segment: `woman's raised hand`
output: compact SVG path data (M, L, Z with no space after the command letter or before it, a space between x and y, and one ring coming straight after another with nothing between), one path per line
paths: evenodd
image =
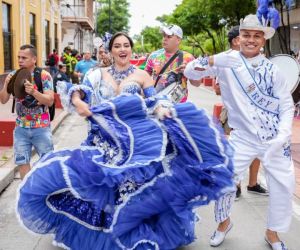
M76 112L81 116L88 117L92 115L92 113L89 108L89 105L83 101L81 99L80 93L76 91L76 92L73 93L72 98L72 102L76 109Z
M81 101L76 104L78 105L75 105L77 113L81 116L86 117L92 116L92 112L90 111L89 106L88 104L82 101Z

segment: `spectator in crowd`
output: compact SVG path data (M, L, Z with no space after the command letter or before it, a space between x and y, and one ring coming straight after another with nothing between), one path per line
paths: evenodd
M158 80L156 84L156 91L160 92L170 84L173 83L169 80L171 79L171 74L182 74L185 68L187 63L193 60L195 58L189 53L184 51L180 51L179 48L181 41L183 37L183 31L179 26L175 25L169 25L171 26L161 28L161 32L163 36L162 42L163 48L154 52L149 56L146 64L145 69L152 77L154 81ZM187 88L187 77L181 77L181 86L184 93L183 97L179 102L186 102L188 93ZM173 60L164 72L160 73L165 64L173 57L171 56L178 52L178 56ZM200 80L190 80L191 85L200 86Z
M65 81L69 82L70 80L70 79L66 73L66 65L62 63L59 63L58 67L58 71L53 80L54 90L55 94L57 92L56 87L58 81Z
M14 132L14 154L15 164L18 165L22 180L28 171L30 171L30 162L33 146L40 157L53 150L52 134L50 127L50 118L48 110L48 107L52 106L54 99L52 76L45 70L39 71L43 92L39 92L37 87L35 75L37 71L36 65L37 59L37 52L35 47L31 45L22 45L18 53L18 59L19 67L28 69L31 72L33 81L29 82L28 80L24 83L26 95L24 99L15 98L16 104L16 113L17 111L16 126ZM4 86L0 92L0 100L2 104L8 103L11 93L8 93L8 85L12 77L16 71L12 71L5 79Z
M80 57L78 51L75 49L74 48L71 52L70 63L70 73L69 75L73 84L79 84L79 79L77 75L74 71L75 71L76 64L78 63L78 59L76 59Z
M100 62L100 67L107 67L111 65L112 64L112 60L109 52L105 47L104 44L103 44L99 46L98 56L99 64Z
M50 73L52 77L54 77L58 70L57 68L59 60L58 53L57 55L57 50L55 49L54 48L52 53L48 55L47 64L50 68Z
M62 56L62 61L65 65L66 63L66 73L71 79L72 71L72 66L71 62L72 60L72 56L71 54L72 50L70 46L68 46L64 48L64 52Z
M87 71L93 67L97 64L97 61L95 61L91 58L91 54L90 51L86 51L83 55L83 59L77 63L74 70L74 73L80 80L81 83Z

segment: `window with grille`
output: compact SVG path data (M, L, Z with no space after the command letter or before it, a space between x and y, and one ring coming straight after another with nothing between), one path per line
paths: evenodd
M54 30L55 42L54 40L55 45L55 49L58 51L59 42L58 41L58 26L55 22L54 26Z
M44 24L45 26L45 43L46 55L47 57L50 53L50 22L47 20L46 19Z
M6 3L2 3L2 24L3 38L3 42L4 62L4 71L8 71L12 70L13 66L13 48L12 44L13 38L13 34L11 28L11 5L10 5Z
M33 46L37 47L37 43L36 28L36 18L35 14L31 13L30 13L29 17L30 33L30 44L35 45Z

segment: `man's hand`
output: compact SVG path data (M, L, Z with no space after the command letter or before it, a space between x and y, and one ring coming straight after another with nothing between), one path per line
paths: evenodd
M83 101L79 101L81 102L77 102L75 106L76 108L77 113L81 116L86 117L92 116L92 113L89 108L89 105Z
M160 106L158 107L154 110L154 114L156 115L159 120L164 120L166 118L172 118L172 115L170 109Z
M185 69L187 64L186 63L182 63L179 67L174 70L178 73L183 73Z
M0 91L0 102L3 104L7 103L9 101L10 95L10 94L12 94L7 92L7 88L8 84L12 77L11 73L10 75L9 73L8 75L5 79L3 88Z
M211 57L212 59L212 65L218 67L235 68L237 68L241 66L242 65L242 61L241 59L229 54L224 53L220 53L220 54L215 55Z
M93 116L92 115L92 113L89 108L88 104L82 101L81 103L76 106L76 110L79 115L85 117Z
M80 93L79 91L75 91L72 96L72 102L76 109L77 113L81 116L88 117L92 115L92 113L89 108L89 105L83 101L81 99Z
M5 77L4 86L5 87L7 88L7 86L13 75L12 74L8 74L6 78Z
M33 84L27 80L26 79L24 84L25 88L25 92L28 94L33 96L34 92L35 94L36 89L35 89Z

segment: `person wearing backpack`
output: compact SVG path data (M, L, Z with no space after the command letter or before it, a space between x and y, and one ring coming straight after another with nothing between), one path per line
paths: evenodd
M57 68L59 60L59 59L56 49L53 49L53 52L48 56L47 63L50 68L50 73L52 77L54 77L58 70Z
M51 75L45 70L36 67L37 57L37 53L36 48L32 45L22 45L18 53L18 59L19 67L28 69L31 73L32 79L32 83L26 80L24 84L26 94L25 98L21 99L15 97L16 111L17 115L16 122L16 126L14 132L14 154L15 164L19 166L19 169L22 180L30 170L30 163L32 148L33 146L40 157L53 150L53 146L52 135L50 125L50 120L49 107L53 106L54 101L53 82ZM8 102L11 94L8 91L8 86L9 82L16 71L12 71L5 79L3 88L0 92L0 100L3 105Z

